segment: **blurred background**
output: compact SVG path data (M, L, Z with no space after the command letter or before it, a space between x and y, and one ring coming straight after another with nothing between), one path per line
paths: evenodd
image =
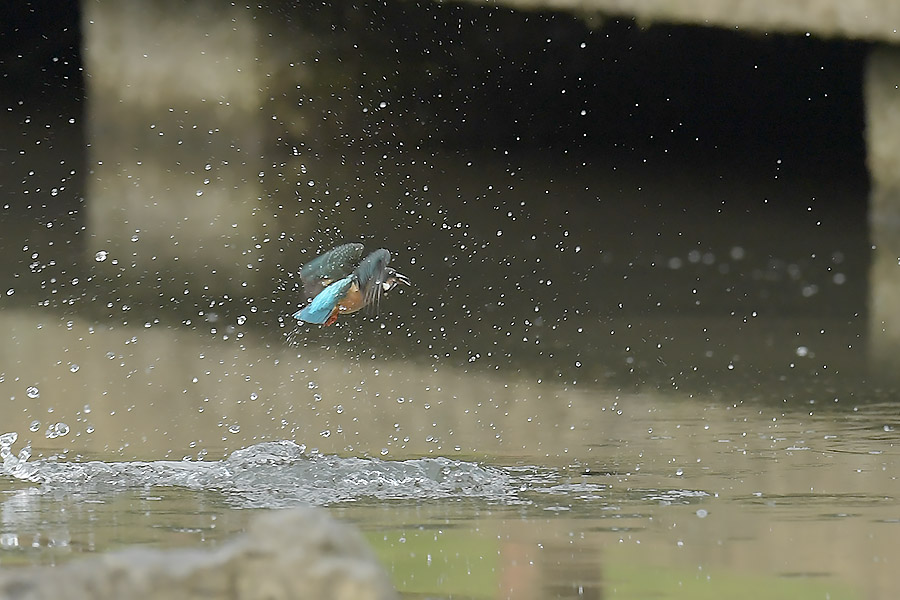
M526 369L552 377L668 387L689 380L703 387L722 374L728 379L816 372L865 353L868 252L861 74L864 44L685 27L641 27L629 20L588 21L572 16L453 4L371 3L350 6L283 3L254 9L163 2L144 7L110 3L62 4L51 13L25 5L5 34L4 253L9 305L47 305L100 318L220 330L237 319L276 340L302 298L294 280L298 267L322 250L351 239L393 251L395 266L410 274L417 287L385 304L379 325L304 332L309 340L355 338L353 348L471 370ZM812 347L818 358L793 366L799 346Z

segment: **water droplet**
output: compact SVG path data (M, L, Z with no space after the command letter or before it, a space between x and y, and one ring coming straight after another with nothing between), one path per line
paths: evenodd
M95 253L95 260L98 262L102 262L106 260L108 257L108 252L104 250L102 250Z
M257 392L252 392L249 397L251 401L253 401L257 400L259 396L258 396Z
M28 429L32 432L36 432L40 429L41 423L37 420L33 420L30 425Z
M243 315L239 315L237 319L237 323L238 325L242 325L246 322L247 318L247 317Z
M678 468L675 473L677 476L681 476L685 473L684 472L682 468Z
M9 296L13 295L15 291L14 288L9 288L6 293Z
M389 452L390 451L386 448L382 448L380 452L381 455L384 456L388 454Z
M330 437L331 433L330 430L324 430L320 432L320 436L324 438L326 438Z
M808 355L809 351L807 347L805 346L800 346L796 348L795 352L798 357L805 357Z
M313 381L309 381L308 384L308 389L312 390L318 388L318 384L317 384Z
M342 405L338 404L335 408L336 413L338 414L342 414L344 409Z
M78 372L80 368L78 364L72 363L69 367L70 372L74 373Z
M237 424L232 424L228 429L229 433L236 434L240 432L240 426Z
M40 393L38 387L34 386L29 386L26 390L26 394L29 398L34 399L39 397Z
M696 514L698 518L704 518L708 516L708 511L706 510L701 508L696 511Z
M68 425L62 422L57 422L57 423L50 425L45 433L45 437L48 439L53 439L57 437L61 437L67 435L70 430Z

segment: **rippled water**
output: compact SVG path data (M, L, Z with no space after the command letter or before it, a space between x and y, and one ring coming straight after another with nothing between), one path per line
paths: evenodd
M510 457L501 463L443 458L382 459L322 454L286 440L252 444L217 460L150 461L68 460L61 457L31 458L9 432L0 438L4 472L9 478L0 493L0 562L42 562L137 542L166 546L198 543L215 544L241 528L252 511L302 504L326 505L336 515L361 527L407 597L526 598L575 598L597 594L632 597L693 595L838 598L887 597L893 585L896 528L900 523L897 416L893 403L857 398L849 410L834 410L835 400L821 390L805 401L806 410L776 405L727 404L726 396L689 399L650 395L619 397L616 411L572 409L542 415L544 460ZM577 444L564 432L579 429Z

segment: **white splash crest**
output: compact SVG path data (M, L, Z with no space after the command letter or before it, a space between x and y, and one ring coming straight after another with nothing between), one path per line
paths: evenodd
M389 461L373 458L345 458L306 452L306 447L286 440L261 443L236 451L223 461L77 462L62 462L42 460L29 461L31 452L28 446L15 455L12 450L18 434L7 433L0 436L0 457L3 461L0 473L55 489L70 487L82 490L87 487L100 491L149 486L171 486L223 492L229 501L243 507L262 507L271 508L298 505L321 505L369 498L388 499L434 499L468 497L494 501L514 500L515 490L508 470L444 458L425 458L400 461Z

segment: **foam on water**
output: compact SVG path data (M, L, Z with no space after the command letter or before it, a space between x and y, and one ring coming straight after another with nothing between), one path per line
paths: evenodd
M496 501L512 499L514 487L509 473L505 470L444 458L427 458L399 461L386 461L374 458L345 458L306 452L305 448L290 441L265 442L236 451L223 461L82 462L77 463L42 460L29 461L31 451L27 446L16 455L11 448L18 438L16 433L0 434L0 474L54 488L72 487L105 490L150 486L172 486L223 492L229 500L243 507L281 507L302 504L320 505L365 499L440 499L470 497Z

